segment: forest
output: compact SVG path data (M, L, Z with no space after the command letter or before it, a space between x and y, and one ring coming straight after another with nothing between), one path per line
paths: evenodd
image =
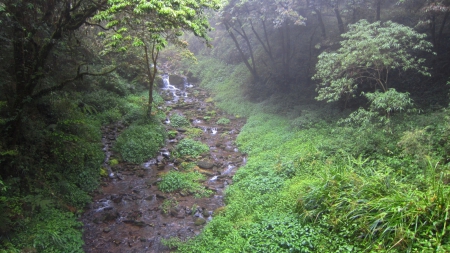
M450 113L449 109L450 61L450 0L0 0L0 252L347 252L450 252Z

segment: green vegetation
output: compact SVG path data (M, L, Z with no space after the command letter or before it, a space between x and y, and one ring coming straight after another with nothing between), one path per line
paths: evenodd
M170 117L170 121L171 126L175 127L176 128L189 126L190 124L187 118L182 115L178 114L175 114Z
M203 134L203 130L199 128L188 128L186 132L186 136L190 138L195 138L199 137Z
M230 120L226 118L220 118L216 123L220 125L226 125L230 124Z
M176 147L176 155L179 156L183 157L188 156L195 157L200 155L201 154L209 151L209 147L205 144L201 143L201 142L186 138L185 138L178 143Z
M154 156L162 145L164 143L166 135L165 130L160 124L159 122L149 122L148 124L142 125L133 125L128 128L121 133L117 139L116 143L114 148L119 151L125 161L136 163L141 163Z
M225 207L219 209L200 235L185 242L175 239L166 240L168 245L186 252L450 252L449 216L450 212L450 113L448 109L450 51L449 0L432 1L334 0L297 1L261 0L135 0L80 0L62 1L2 0L0 6L0 152L0 252L82 252L82 225L77 220L108 171L102 165L104 158L101 130L116 122L121 132L115 147L121 156L109 162L117 169L119 160L141 163L155 154L167 135L160 122L170 110L161 105L163 99L154 92L158 69L173 70L197 81L212 92L213 96L197 91L192 92L199 98L206 98L203 119L222 125L231 123L227 118L221 118L213 106L248 120L237 140L240 150L247 155L247 163L235 174L232 185L226 188ZM180 165L182 172L168 172L158 186L165 192L178 192L203 197L212 194L200 184L204 177L195 171L195 163L185 162ZM193 139L203 137L200 129L192 128L184 116L176 114L171 119L173 128L185 128L187 138L179 142L173 153L176 159L190 161L208 151L209 147ZM160 206L164 213L177 206L176 199L168 199ZM183 35L187 30L212 47L206 52L198 41ZM182 52L164 55L163 49ZM169 138L176 138L178 132L168 132ZM209 11L221 8L220 12L211 16ZM212 29L209 19L220 26ZM222 141L230 137L222 133ZM197 62L193 53L200 55Z
M212 192L206 189L200 182L206 178L203 175L197 172L182 172L172 171L162 176L162 181L158 183L158 187L160 191L167 192L172 192L179 191L185 194L193 194L198 197L202 197L209 196Z
M447 142L450 125L441 119L450 117L447 110L412 116L396 114L386 116L388 111L407 110L409 98L401 99L388 99L391 89L372 100L372 112L381 117L388 117L393 126L388 132L374 124L354 120L354 124L340 124L339 117L344 118L343 122L350 122L344 113L336 113L328 107L322 110L312 105L298 105L293 108L286 107L294 101L283 103L278 100L249 103L238 92L226 87L231 84L241 85L246 81L228 73L240 73L240 64L219 75L223 63L216 60L201 60L198 67L206 80L205 85L218 95L214 99L221 108L233 114L247 115L248 119L237 140L240 150L248 154L248 163L234 175L233 184L226 191L226 208L211 221L199 236L186 242L171 240L166 243L180 252L369 252L426 252L430 251L443 252L450 250L450 235L446 230L450 205L448 179L450 175L446 161L448 155ZM294 114L295 110L300 110L302 115ZM397 105L406 101L406 105ZM207 74L214 73L214 77Z

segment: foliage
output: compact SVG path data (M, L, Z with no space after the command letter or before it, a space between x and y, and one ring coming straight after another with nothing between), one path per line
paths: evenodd
M444 147L449 137L447 123L439 119L445 118L446 112L437 112L431 115L401 115L397 112L410 110L412 104L407 93L398 93L393 88L385 92L365 93L372 103L361 118L369 119L366 125L337 125L338 112L327 107L322 111L313 105L298 106L284 116L279 113L286 110L278 100L256 104L243 102L240 94L232 92L226 85L233 85L235 75L221 76L220 62L209 60L206 70L213 69L214 76L208 76L206 71L201 73L206 80L206 86L218 93L214 99L220 107L234 114L250 115L237 140L240 151L247 153L247 163L237 171L225 195L226 209L208 224L200 235L186 242L170 241L171 246L182 252L263 252L270 248L277 252L299 249L298 252L360 252L364 251L397 252L425 252L432 251L445 252L449 244L448 234L441 228L446 227L448 200L443 197L449 189L447 183L447 166L443 159L450 152ZM381 131L376 122L381 118L396 124L396 131L390 132Z
M196 138L200 137L203 133L203 130L199 128L188 128L186 132L186 136L190 138Z
M172 171L162 176L162 181L158 183L158 189L164 192L169 192L180 191L185 194L187 193L194 194L199 197L208 196L211 194L211 191L206 189L203 185L198 182L205 179L203 175L197 172L182 172Z
M363 93L364 96L369 100L370 104L368 109L360 108L356 111L351 113L347 118L340 121L342 123L352 123L358 126L365 128L370 128L370 125L374 126L377 125L385 126L389 126L391 122L390 119L391 115L396 112L404 112L402 111L411 112L416 111L413 107L413 103L409 97L409 93L401 93L390 87L386 92L381 92L377 91L373 93Z
M181 127L185 127L190 125L189 121L183 115L179 114L175 114L170 117L170 121L171 126L175 127L176 128Z
M169 214L170 209L177 206L178 204L178 202L173 198L168 198L170 199L165 199L160 207L164 215L165 214Z
M316 66L317 71L313 78L320 81L317 89L318 93L317 100L325 100L328 102L336 101L343 97L347 100L355 95L360 86L369 84L379 88L384 92L388 91L388 86L389 74L394 71L404 71L413 70L423 75L430 75L427 67L423 64L425 59L416 57L413 53L422 51L429 52L432 45L424 39L426 35L417 33L411 28L389 21L383 23L379 22L375 22L371 24L365 20L361 20L358 22L349 26L349 31L341 36L346 40L341 42L341 47L335 52L323 52L318 58L319 60Z
M176 147L176 153L177 155L182 157L186 156L190 156L195 157L200 155L201 154L209 151L209 147L205 144L201 143L201 142L186 138L185 138L178 143Z
M21 232L10 241L20 249L28 248L36 250L38 252L83 252L82 247L83 243L81 230L79 229L82 225L72 213L62 211L55 209L44 209L31 221L26 224L27 229Z
M129 51L129 46L143 48L144 57L140 59L144 63L142 73L145 73L149 89L149 101L147 105L148 116L151 116L153 101L153 89L158 69L157 65L159 57L159 53L168 45L168 41L172 41L176 45L183 47L187 47L187 43L178 39L183 35L182 31L189 31L202 38L208 41L207 31L210 29L210 25L204 13L208 9L217 10L220 6L220 0L186 0L178 1L174 5L171 0L157 1L153 0L149 1L143 1L135 0L131 1L121 0L108 2L110 6L96 13L94 20L101 22L106 22L106 29L110 31L98 33L102 36L108 36L105 40L106 47L105 54L109 51L117 51L124 52Z
M230 120L227 118L220 118L216 123L220 125L226 125L230 124Z
M125 161L136 163L141 163L145 161L151 157L155 155L164 142L165 138L165 131L163 127L157 122L150 122L149 124L141 125L132 125L127 129L122 132L117 139L115 147L120 153Z

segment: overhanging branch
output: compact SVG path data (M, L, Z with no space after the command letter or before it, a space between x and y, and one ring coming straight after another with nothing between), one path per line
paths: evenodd
M31 96L32 99L34 99L42 97L52 92L57 91L62 89L68 84L83 77L84 76L102 76L111 73L116 70L117 66L111 69L104 72L97 73L81 72L80 71L81 68L84 64L78 66L77 70L77 74L75 77L65 80L58 85L48 88L40 90L39 92Z

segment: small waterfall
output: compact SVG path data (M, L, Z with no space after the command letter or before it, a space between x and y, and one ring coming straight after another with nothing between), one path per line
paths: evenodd
M188 82L186 77L183 77L183 87L184 89L191 88L194 86Z
M173 97L173 101L176 102L179 100L179 96L178 94L180 93L180 89L179 89L174 86L170 84L169 76L167 73L162 75L162 78L164 86L162 89L171 93L172 93Z

